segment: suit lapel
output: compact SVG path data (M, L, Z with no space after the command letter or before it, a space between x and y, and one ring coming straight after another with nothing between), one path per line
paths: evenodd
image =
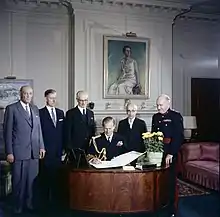
M50 121L53 126L56 127L54 124L50 114L46 106L44 108L45 114L47 117L48 121ZM57 124L57 120L58 120L56 108L55 107L56 117L56 126Z
M132 125L132 129L136 127L135 126L137 125L137 119L135 118Z
M126 119L126 123L125 121L127 131L130 131L131 130L130 127L129 121L127 117ZM133 127L133 126L132 125L132 127Z
M22 106L20 102L20 100L17 104L17 108L21 114L30 126L32 127L32 123L31 119L28 115L27 113ZM30 111L33 117L31 106L29 104L30 108Z
M34 110L32 105L30 105L30 108L32 116L32 126L35 126L36 124L36 115L35 110Z
M90 124L92 120L92 116L90 111L87 109L86 108L87 120L88 126Z

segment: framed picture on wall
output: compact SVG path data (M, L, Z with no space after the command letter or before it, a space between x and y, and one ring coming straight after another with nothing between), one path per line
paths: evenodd
M29 86L33 87L33 80L29 79L0 79L0 106L1 108L5 108L6 106L15 102L19 100L20 98L20 88L25 85L29 85Z
M104 89L104 98L114 99L145 99L149 98L149 88L150 84L149 77L149 60L150 38L143 38L135 37L135 38L119 36L104 36L104 73Z

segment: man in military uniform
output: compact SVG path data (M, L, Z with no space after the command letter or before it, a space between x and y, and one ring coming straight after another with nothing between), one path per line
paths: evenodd
M123 137L116 133L114 133L115 125L115 120L111 117L105 117L102 122L102 124L104 131L102 134L92 138L88 151L87 159L90 160L94 163L97 163L103 160L110 160L115 157L122 154L127 152L125 146Z
M179 149L183 142L184 137L183 134L184 130L183 125L183 119L180 113L170 109L170 97L164 94L160 95L156 101L158 113L153 115L152 122L152 132L156 132L160 131L164 134L164 138L163 142L164 144L163 165L168 166L169 166L170 174L170 202L169 211L171 216L176 216L174 215L175 211L175 197L176 181L175 164L176 166L177 157Z

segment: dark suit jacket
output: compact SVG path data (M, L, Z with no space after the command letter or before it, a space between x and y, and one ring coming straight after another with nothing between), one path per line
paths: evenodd
M46 151L44 162L47 166L55 166L60 164L61 163L61 159L63 147L63 142L64 120L64 112L56 107L55 111L56 109L56 115L57 119L56 126L54 124L52 120L48 110L47 107L45 107L39 110L41 124L43 137L45 147Z
M83 116L78 108L78 106L75 107L75 108L68 110L66 114L65 125L65 144L67 149L77 148L81 148L82 149L87 150L91 137L95 135L95 127L94 114L91 110L87 109L86 110L86 121L83 117Z
M25 160L33 158L39 159L39 153L40 149L44 149L44 145L43 141L40 121L38 108L34 105L30 105L31 117L29 117L27 112L24 109L20 102L20 101L7 106L5 111L3 128L5 145L6 150L6 154L13 154L16 161L17 160Z
M88 150L88 154L93 156L99 158L95 146L96 145L98 150L101 151L104 147L106 150L106 155L107 159L105 160L111 160L111 159L120 155L127 152L126 145L123 137L120 135L116 133L114 133L112 139L110 143L106 138L104 133L103 133L100 135L95 137L95 143L92 139ZM124 144L121 146L116 146L121 143L122 144Z
M143 133L147 132L147 128L145 123L143 120L136 118L135 119L132 126L132 129L130 129L130 126L128 122L128 118L127 118L120 121L118 127L118 133L124 137L129 151L133 151L144 152L145 150L144 141L143 143L142 134Z
M161 131L164 135L164 150L165 154L177 155L179 149L183 142L184 138L183 118L182 117L180 113L170 109L164 114L162 114L158 113L153 115L152 122L152 132L156 132Z

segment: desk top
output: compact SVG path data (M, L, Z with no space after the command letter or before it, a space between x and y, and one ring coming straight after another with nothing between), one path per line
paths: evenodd
M143 173L154 172L164 170L165 170L169 167L155 167L157 168L152 168L141 170L137 169L133 170L123 170L122 168L112 169L99 169L91 168L81 169L83 168L77 169L73 169L72 167L71 172L77 172L94 173Z

